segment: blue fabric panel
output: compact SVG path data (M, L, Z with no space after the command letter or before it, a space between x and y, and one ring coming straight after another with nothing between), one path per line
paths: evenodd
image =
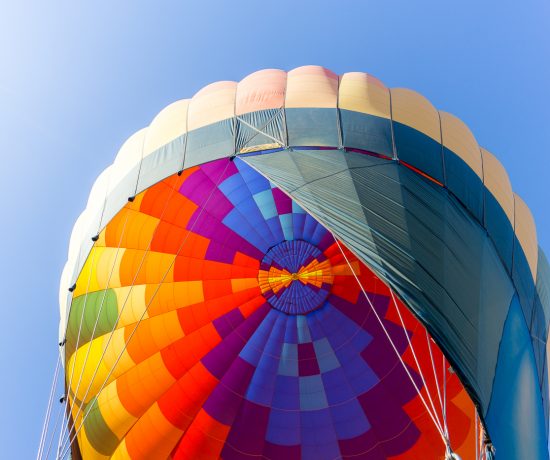
M391 120L380 117L341 109L340 116L343 135L343 143L344 147L355 148L381 154L389 157L393 157L393 151L391 133Z
M474 216L479 222L483 223L483 197L484 189L483 182L464 160L450 150L444 147L444 157L446 184L448 188L459 200Z
M524 319L518 297L514 296L510 306L503 333L490 406L485 418L492 441L496 449L497 460L516 460L521 459L548 460L547 439L541 401L541 395L537 379L535 360L528 329Z
M234 152L233 119L226 119L198 129L189 132L185 157L185 168L204 163L220 158L231 156Z
M525 255L519 241L515 238L513 255L512 278L517 291L519 298L525 317L526 323L530 325L533 319L533 312L535 289L534 281Z
M237 145L237 152L244 148L248 148L265 144L271 144L277 142L284 146L286 136L284 124L284 115L282 109L268 109L239 115L237 119L237 133L236 137ZM256 129L251 128L248 124Z
M512 257L515 237L512 225L504 211L496 199L489 190L485 189L485 226L505 267L511 274L512 266Z
M288 142L290 146L339 146L339 141L337 111L336 109L318 108L291 108L285 110L288 138Z
M411 165L432 177L442 183L444 182L442 150L441 144L426 135L410 127L395 121L393 124L397 155L399 159Z

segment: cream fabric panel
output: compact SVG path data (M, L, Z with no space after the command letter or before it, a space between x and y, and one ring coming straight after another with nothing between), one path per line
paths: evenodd
M483 160L484 182L485 187L488 189L500 204L511 223L514 228L514 196L509 177L504 167L495 156L485 149L480 148Z
M261 110L282 108L284 104L286 81L287 75L285 71L274 69L266 69L251 74L239 82L237 87L236 102L236 116L251 112Z
M388 88L378 79L366 73L360 72L349 72L341 76L339 88L339 108L362 113L369 114L389 119L390 117L390 100Z
M339 77L334 72L319 66L303 66L288 72L285 108L337 108L338 84Z
M434 106L422 95L412 90L401 88L392 88L391 93L392 113L394 122L395 121L411 127L427 135L436 141L441 143L441 137L439 115Z
M232 81L223 81L211 84L202 89L194 95L189 104L188 115L188 131L190 131L223 120L234 117L235 101L237 83Z
M473 134L464 122L457 117L447 112L439 111L440 116L443 145L449 149L457 155L477 174L479 178L483 180L483 169L481 153L477 142Z
M535 282L536 281L538 258L538 248L537 233L534 219L529 208L523 200L518 195L514 193L515 205L515 234L521 245L525 254Z
M142 160L144 143L147 131L147 128L143 128L132 135L123 145L120 149L113 163L109 185L109 190L113 190L122 180L126 178L131 169L139 164Z
M189 99L184 99L171 104L162 110L152 121L148 129L144 144L143 153L144 157L148 155L182 135L186 132L187 122L187 112L190 101Z

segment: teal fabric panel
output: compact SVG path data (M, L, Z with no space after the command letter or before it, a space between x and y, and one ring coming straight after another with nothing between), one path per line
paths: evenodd
M515 236L512 269L512 278L518 294L520 303L524 312L526 323L530 325L533 319L533 309L535 293L535 285L527 259L519 241Z
M484 190L485 198L485 204L484 211L485 217L484 222L488 233L491 238L502 261L510 274L512 270L512 260L514 243L515 237L512 225L506 214L496 199L487 188Z
M514 296L507 317L499 352L499 357L490 407L485 417L491 439L496 449L497 460L516 460L520 459L541 460L548 460L547 437L535 362L529 333L518 298Z
M337 109L321 108L286 108L285 112L288 140L288 145L293 146L331 146L336 147L340 145L338 128Z
M499 344L508 306L514 293L513 285L485 230L449 191L403 166L391 161L353 152L297 150L247 157L246 161L288 193L303 207L333 232L383 279L389 282L427 327L482 406L486 408L489 403Z
M233 119L226 119L198 129L189 132L188 137L185 156L185 168L190 167L220 158L230 156L234 153L234 123Z
M537 280L535 290L534 318L531 327L532 340L538 369L544 408L546 431L548 433L549 426L550 398L548 382L548 373L546 344L548 335L550 316L550 266L544 252L539 247L539 252L537 270Z
M186 138L186 134L183 134L166 145L161 147L144 158L142 164L138 182L137 193L139 193L183 168L184 155Z
M471 213L481 223L483 223L483 204L484 186L482 181L464 160L450 150L445 147L443 149L445 170L446 186Z
M398 158L427 174L442 183L444 183L442 148L441 144L432 139L426 135L406 125L397 122L393 122L394 134L397 153Z
M343 135L343 143L344 147L360 149L379 154L389 157L393 157L393 152L391 128L391 120L371 115L340 109L340 117Z
M237 143L237 152L245 148L249 148L260 145L278 143L282 145L286 144L286 135L284 123L284 114L282 109L272 109L268 110L263 110L244 114L237 117L237 133L236 137Z

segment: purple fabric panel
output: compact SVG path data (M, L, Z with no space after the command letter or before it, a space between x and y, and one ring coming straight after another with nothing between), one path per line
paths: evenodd
M222 340L235 330L234 329L240 325L244 321L244 317L237 307L229 312L213 321L213 324L216 329Z
M247 456L261 456L264 448L265 439L269 415L269 408L244 400L240 408L238 415L233 423L222 452L222 458L226 460L243 458L242 452L246 452ZM234 450L231 446L238 446L239 451Z
M320 371L315 352L313 344L311 343L306 343L298 344L298 352L299 376L309 376L313 375L320 374Z
M273 196L276 206L279 215L292 213L292 200L283 192L278 188L273 188L272 191Z

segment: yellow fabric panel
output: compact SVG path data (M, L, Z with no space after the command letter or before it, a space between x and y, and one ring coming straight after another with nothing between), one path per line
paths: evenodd
M280 108L284 105L286 81L286 72L276 69L267 69L250 74L238 83L236 95L236 115L262 110Z
M393 120L413 128L427 135L438 142L441 142L441 137L439 117L438 113L434 106L422 95L412 90L401 88L390 89Z
M98 396L98 407L100 407L103 419L111 431L116 435L118 439L122 439L127 432L132 426L136 422L137 418L127 411L119 399L117 391L116 382L113 382L106 386Z
M125 439L123 439L111 457L111 460L130 460L131 458L127 450L126 445Z
M483 181L483 170L481 152L478 144L473 134L464 122L455 116L446 112L439 111L440 117L443 145L460 157L478 176Z
M97 392L110 374L107 384L114 380L129 369L135 366L135 363L124 349L125 349L124 329L118 329L113 332L112 337L107 345L109 334L95 338L95 339L79 348L70 358L67 365L67 376L72 376L74 366L74 375L71 382L71 392L76 393L76 397L81 400L86 396L85 402L88 402ZM111 372L117 360L116 368Z
M389 91L382 82L366 73L360 72L350 72L345 74L340 78L339 93L339 108L369 114L389 119L390 117L390 104Z
M338 81L338 75L329 70L319 66L303 66L288 72L285 107L290 108L337 108Z
M187 120L187 112L190 101L189 99L184 99L171 104L162 110L153 120L148 128L144 144L144 157L182 135L186 132Z
M108 345L107 344L108 336L105 336L105 350L103 362L108 370L114 369L114 370L109 380L109 382L126 372L129 369L136 364L127 351L127 332L123 329L118 329L113 332L112 337ZM116 368L114 367L116 362Z
M117 298L118 312L120 317L117 327L121 327L138 322L141 318L145 319L148 318L147 304L145 302L145 297L146 285L137 285L133 286L125 286L114 289Z
M537 234L535 222L531 212L527 205L518 195L514 193L515 207L515 233L526 256L533 278L536 282L538 259L538 247Z
M82 428L78 436L78 442L79 446L83 459L90 460L107 460L110 458L101 454L94 449L89 442L85 432L84 428ZM75 426L79 427L80 423Z
M86 292L93 292L106 287L100 287L97 280L95 272L96 262L106 250L103 246L99 248L94 246L91 250L86 260L78 277L75 290L73 292L73 298L86 294Z
M503 209L514 228L514 197L509 177L504 167L495 156L485 149L481 148L480 150L482 154L483 161L484 183L485 187L491 192Z
M87 294L85 292L94 292L114 287L120 286L119 268L125 251L124 247L119 249L115 248L97 247L94 246L89 255L79 276L73 296L76 297Z
M200 90L190 101L188 112L188 130L190 131L234 116L235 98L237 86L237 82L225 81L215 83L211 84Z
M99 337L84 345L78 348L70 358L67 367L67 376L73 376L70 385L70 392L75 395L78 400L88 402L94 395L108 373L108 370L102 360L98 366L98 363L103 351L103 337Z

